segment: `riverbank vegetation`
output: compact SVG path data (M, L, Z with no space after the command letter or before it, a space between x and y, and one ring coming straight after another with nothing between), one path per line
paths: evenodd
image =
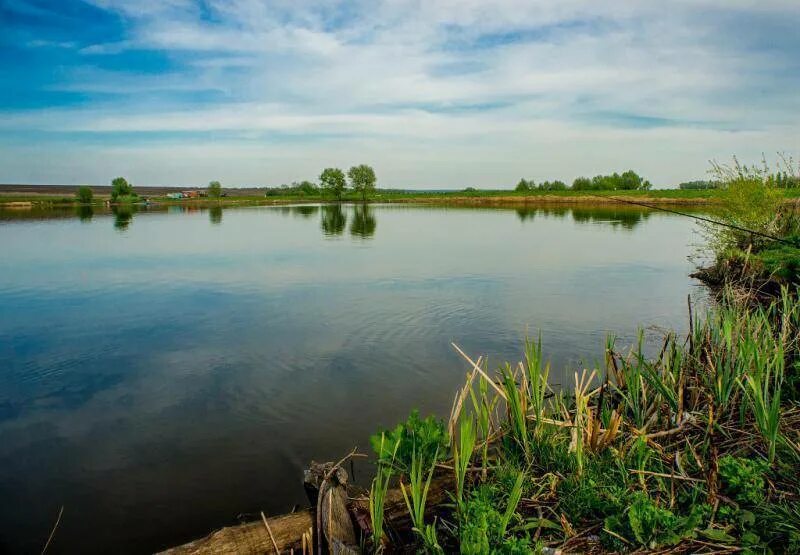
M796 205L785 204L785 188L778 185L800 177L800 166L785 165L774 173L766 165L762 167L741 165L735 158L730 165L714 164L715 181L719 183L720 207L714 216L721 224L703 223L703 236L714 263L698 272L698 277L717 285L727 283L757 290L761 293L776 295L782 285L800 285L800 214Z
M125 178L115 178L111 187L97 188L81 187L93 192L92 202L143 202L168 204L207 203L230 205L293 202L427 202L477 204L504 204L546 202L608 202L618 198L638 199L645 202L692 205L720 204L724 195L724 183L716 179L682 183L678 189L653 189L649 182L631 170L619 174L599 175L593 178L579 177L569 186L561 180L537 182L522 178L513 189L479 189L471 186L460 190L410 190L378 188L374 169L367 165L353 166L346 172L338 168L325 168L316 182L305 180L275 187L246 188L228 187L223 193L218 181L212 181L207 188L195 190L197 194L182 195L177 188L143 188L144 192L138 196ZM19 208L26 203L43 206L82 203L75 197L78 188L20 186L18 191L11 186L0 187L0 204L13 205ZM786 201L800 198L800 179L795 172L787 170L792 162L787 159L776 172L768 172L765 177Z
M569 552L761 552L792 553L800 549L800 478L795 471L800 461L800 413L797 388L800 378L797 336L800 312L796 297L785 290L781 298L767 307L747 305L730 296L719 306L695 321L685 338L667 333L655 357L646 357L643 332L632 347L622 350L612 336L607 341L604 365L575 373L573 383L554 388L549 381L550 369L540 340L526 342L522 361L491 370L483 358L464 357L470 367L464 387L456 395L448 423L413 413L406 422L372 437L379 470L371 490L373 533L365 535L368 551L401 550L412 546L429 553L533 553L550 546ZM380 498L394 480L404 492L412 525L411 532L385 530L380 515ZM448 502L425 509L426 492L434 476L449 476Z

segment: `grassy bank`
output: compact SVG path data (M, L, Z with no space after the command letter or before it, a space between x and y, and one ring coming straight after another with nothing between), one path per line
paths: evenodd
M558 390L549 385L549 367L540 342L526 343L524 360L492 370L479 358L464 357L470 368L464 388L457 393L449 421L411 416L407 422L372 437L379 469L370 493L371 526L364 527L366 551L415 549L433 553L532 553L549 546L569 552L764 552L793 553L800 550L800 479L796 471L800 462L800 415L797 384L800 379L797 337L800 309L796 298L787 294L767 308L743 305L730 299L695 322L686 339L668 333L658 356L649 360L643 353L642 341L622 353L612 337L608 339L604 366L575 373L574 382ZM409 533L382 529L381 496L395 481L401 483L414 531ZM426 486L434 475L450 475L449 502L426 509Z
M429 202L463 204L512 204L542 202L614 202L615 198L638 200L645 202L672 204L693 204L702 205L719 202L722 192L718 190L687 190L673 189L642 191L529 191L521 192L506 190L472 190L431 192L419 191L403 191L379 189L369 198L374 202ZM235 189L230 189L224 198L169 199L165 193L144 195L148 202L171 205L176 204L218 204L224 206L243 204L270 204L294 202L328 202L333 199L324 195L277 194L268 196L261 194L238 194ZM75 197L63 194L37 194L5 190L0 192L0 204L14 204L21 208L27 205L71 205L77 202ZM786 189L781 192L787 200L800 198L800 190ZM347 191L341 200L349 202L361 201L360 196ZM109 199L109 195L95 194L93 204L103 204Z

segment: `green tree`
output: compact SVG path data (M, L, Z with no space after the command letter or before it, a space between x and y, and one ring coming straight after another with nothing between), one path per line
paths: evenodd
M322 189L329 194L333 195L337 200L341 200L342 195L346 188L346 178L344 172L338 168L325 168L322 172L319 178Z
M566 184L558 179L554 181L546 181L539 184L537 188L544 191L557 191L566 190L567 188Z
M586 190L590 190L592 187L592 180L586 177L579 177L574 180L572 185L572 189L581 191Z
M297 187L302 196L317 196L319 193L319 188L316 184L311 182L307 180L303 180Z
M210 198L217 198L221 197L222 193L222 187L220 181L211 181L208 186L207 193Z
M531 190L534 186L533 180L529 181L523 178L521 178L515 188L515 191L520 192L526 192Z
M91 188L87 186L80 186L76 192L76 199L79 203L84 204L90 204L93 199L93 192Z
M113 179L111 183L112 189L111 197L113 201L131 201L135 195L133 191L133 187L124 177L118 177Z
M353 190L361 194L363 201L366 201L368 196L375 190L376 181L376 177L373 167L364 164L349 168L348 175Z

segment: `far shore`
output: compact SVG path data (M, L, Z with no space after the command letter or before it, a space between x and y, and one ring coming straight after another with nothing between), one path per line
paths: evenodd
M469 206L509 206L563 204L632 204L649 205L712 206L718 203L720 190L685 190L677 189L610 191L544 191L520 192L505 190L417 191L406 191L387 189L378 189L369 197L369 202L386 203L422 203ZM266 188L224 188L225 196L218 198L207 197L174 199L166 196L182 188L137 186L135 190L144 203L162 205L216 206L275 205L297 203L316 203L337 202L332 197L316 195L308 196L275 194L275 190L265 195ZM27 209L78 205L75 196L77 185L0 185L0 207L7 209ZM92 186L94 196L93 205L110 204L111 186ZM797 203L800 199L800 190L788 188L785 192L787 202ZM348 191L340 201L345 202L360 202L361 198Z
M529 204L574 203L613 203L625 200L654 204L704 205L715 202L715 191L687 191L675 189L646 191L583 191L533 192L519 193L507 190L432 191L406 191L377 189L369 200L373 202L422 203L452 204L481 206L489 205L493 206ZM331 197L270 194L265 196L265 189L243 188L226 188L224 198L201 198L170 199L166 195L182 190L175 188L141 186L135 189L144 202L171 205L203 205L207 204L229 206L247 204L271 205L269 204L335 202ZM76 204L75 195L78 186L60 185L0 185L0 207L21 209L37 207ZM93 186L94 197L93 204L107 204L110 200L111 188L107 186ZM346 194L341 201L361 201L356 195Z

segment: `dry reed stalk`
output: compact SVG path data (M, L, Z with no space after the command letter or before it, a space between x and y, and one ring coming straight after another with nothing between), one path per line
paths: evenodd
M480 368L476 362L475 362L458 347L455 343L450 343L456 350L466 361L470 363L474 370L478 371L495 390L505 401L508 401L504 391Z
M451 439L454 437L455 425L459 418L463 405L465 399L472 386L476 373L474 368L469 374L466 383L456 395L453 406L451 410L450 418L448 424L448 434ZM482 361L482 356L478 358L476 365L480 365Z
M274 536L270 527L263 511L261 511L260 515L267 531L274 548L276 555L280 553L276 542Z

